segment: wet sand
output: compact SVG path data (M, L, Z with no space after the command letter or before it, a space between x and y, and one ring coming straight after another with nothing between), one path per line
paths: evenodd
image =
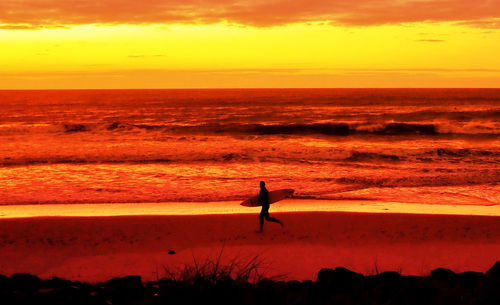
M263 235L255 232L258 227L258 209L246 209L250 214L225 212L218 210L199 211L199 215L187 215L167 209L154 211L131 204L128 211L115 206L107 211L116 211L106 216L104 205L81 206L80 215L65 215L63 206L55 215L46 212L19 217L1 207L0 232L0 273L8 275L18 272L28 272L44 278L54 276L94 282L131 274L141 275L145 280L165 277L165 268L172 270L194 262L217 258L222 251L222 262L226 263L236 258L246 262L257 255L266 275L302 280L314 279L321 268L342 266L361 273L370 274L387 270L395 270L404 274L425 275L435 268L444 267L459 272L470 270L484 272L500 259L500 219L497 206L484 207L494 216L395 213L389 209L377 214L369 210L374 208L374 203L367 202L369 212L321 211L301 211L295 202L296 212L292 208L293 204L272 207L271 214L286 223L284 229L274 223L266 223ZM143 214L134 216L133 209ZM280 211L286 206L289 211Z
M15 205L0 205L0 218L15 218L57 216L120 216L143 215L199 215L222 214L258 214L260 207L244 207L239 205L240 201L225 201L221 202L178 202L148 203L70 204ZM380 213L424 214L457 215L500 216L500 205L492 204L486 201L482 204L455 205L451 204L425 204L398 202L387 202L372 200L323 200L301 199L286 199L277 204L273 204L270 211L274 213L287 212L347 212Z

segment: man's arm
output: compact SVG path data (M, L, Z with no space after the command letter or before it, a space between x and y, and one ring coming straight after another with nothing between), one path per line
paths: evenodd
M265 205L269 205L269 195L267 191L263 190L261 190L259 194L259 203L264 206Z

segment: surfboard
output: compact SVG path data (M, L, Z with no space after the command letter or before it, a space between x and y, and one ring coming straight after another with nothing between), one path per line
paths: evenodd
M291 189L279 189L281 190L270 191L269 194L269 200L270 204L277 202L286 198L291 198L295 190ZM259 202L259 195L256 195L240 203L240 205L248 207L252 207L261 206Z

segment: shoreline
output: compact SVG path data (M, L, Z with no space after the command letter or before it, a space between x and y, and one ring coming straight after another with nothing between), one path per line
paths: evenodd
M240 201L223 201L219 202L172 202L150 203L100 203L66 204L13 205L0 205L0 219L35 217L67 216L82 217L95 217L139 215L217 215L246 214L259 214L259 207L243 207L239 205ZM324 200L302 199L287 199L271 205L270 213L320 212L342 212L365 213L398 214L443 215L500 216L500 205L460 205L438 204L426 204L357 200Z

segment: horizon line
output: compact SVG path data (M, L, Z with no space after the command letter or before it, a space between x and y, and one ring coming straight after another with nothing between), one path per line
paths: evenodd
M11 88L0 88L0 91L78 91L95 90L93 91L104 90L175 90L326 90L339 89L343 90L354 89L387 89L416 89L414 90L422 89L465 89L469 90L478 89L500 89L500 87L170 87L161 88L156 88L25 88L21 89Z

